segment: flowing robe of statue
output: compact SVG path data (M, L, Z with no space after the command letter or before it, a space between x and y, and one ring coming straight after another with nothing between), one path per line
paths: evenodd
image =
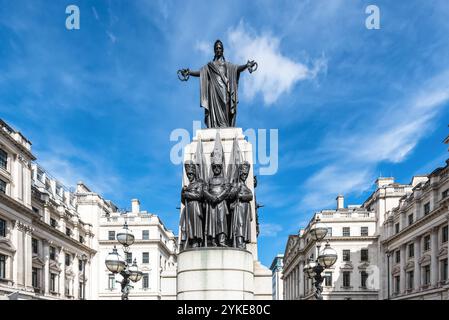
M253 196L252 192L246 185L246 184L240 181L239 183L234 183L232 189L230 193L230 197L233 201L230 206L232 213L232 219L230 229L230 237L233 243L234 248L236 246L236 242L237 237L243 237L243 242L249 243L251 240L251 224L252 218L251 201L253 200Z
M228 236L228 218L229 212L226 199L227 198L230 187L225 181L224 177L214 177L210 179L208 184L207 189L204 193L207 203L206 208L207 230L206 229L207 236L217 240L217 236L223 233L226 239ZM214 197L218 197L218 202L214 203Z
M202 203L201 203L203 196L203 183L200 181L192 181L182 193L181 197L181 201L185 204L181 217L181 241L190 241L188 240L202 241L203 237L203 216Z
M200 69L200 97L201 105L205 110L205 123L208 128L223 127L235 127L236 112L238 101L238 84L239 76L238 67L240 66L221 60L217 60L209 63Z

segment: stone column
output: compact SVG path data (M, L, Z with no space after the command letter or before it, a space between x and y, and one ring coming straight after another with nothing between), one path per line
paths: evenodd
M299 299L304 296L304 275L303 273L304 263L305 262L301 261L299 263L299 282L298 280L299 286Z
M421 259L421 237L419 236L414 239L414 288L415 292L420 290L421 282L421 268L419 262L420 257Z
M45 263L43 273L43 277L42 281L43 281L45 295L49 295L50 274L49 263L50 265L49 252L49 243L47 240L43 240L43 258Z
M435 287L437 285L438 279L439 270L438 265L438 228L434 227L431 232L431 286Z
M74 282L73 285L72 291L73 293L74 299L79 299L79 284L80 280L79 261L82 259L77 255L75 255L74 258L72 265L72 268L75 274L73 282Z
M32 235L32 229L30 226L26 226L24 232L24 263L25 283L25 287L33 291L32 280L32 238L31 233Z
M406 246L404 243L400 248L400 293L405 293L406 289L406 274L405 270L406 262Z
M58 290L60 297L65 297L65 253L63 248L61 248L59 253L58 260L61 270L61 271L59 274L58 285L59 283Z

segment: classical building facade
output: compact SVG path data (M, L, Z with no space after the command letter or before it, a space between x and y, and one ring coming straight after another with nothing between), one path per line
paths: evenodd
M283 254L278 254L273 260L272 265L271 263L270 269L272 272L272 299L275 300L282 300L284 299L284 295L283 291L284 287L282 278L283 264Z
M309 259L316 259L318 249L317 244L312 238L309 233L311 225L318 219L328 228L328 233L325 239L320 243L322 247L327 241L337 252L338 258L335 264L324 272L325 281L323 283L323 299L328 300L361 299L377 300L378 290L373 279L376 271L377 259L376 217L374 211L369 211L360 206L352 206L344 207L344 196L337 196L337 210L323 210L315 214L309 224L305 229L300 230L299 235L290 235L284 255L284 268L283 272L284 284L284 296L286 300L305 299L313 299L314 288L311 280L307 278L303 271L304 266Z
M120 299L119 286L105 267L105 259L115 244L120 251L121 247L115 239L115 235L122 227L126 220L136 239L131 251L139 266L144 273L143 279L135 285L130 294L130 299L173 299L171 295L163 292L174 292L172 288L161 288L161 277L170 281L164 281L165 285L173 283L172 278L173 271L176 267L176 239L173 233L166 228L158 216L140 210L139 200L133 200L131 213L120 212L115 204L92 191L83 183L78 184L76 190L71 191L35 162L36 158L31 151L31 142L0 119L0 299Z

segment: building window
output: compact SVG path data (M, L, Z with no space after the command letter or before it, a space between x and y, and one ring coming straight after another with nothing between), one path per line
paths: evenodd
M400 225L401 224L397 223L395 225L395 234L399 233L400 229Z
M0 236L2 237L6 237L6 221L2 219L0 219Z
M325 234L329 237L332 237L332 227L328 227L327 230L327 234Z
M7 183L4 181L0 179L0 192L5 194L6 193L6 189Z
M65 255L65 266L70 266L71 260L71 255L67 253Z
M0 254L0 279L5 279L6 277L6 262L7 256Z
M79 259L78 262L79 271L83 271L83 260Z
M108 277L108 289L114 289L115 287L115 275L113 274L109 274Z
M350 227L343 227L343 236L345 237L349 237L350 235Z
M412 289L414 288L414 271L410 271L408 272L407 273L407 289L411 290Z
M410 214L408 217L408 224L409 226L413 224L414 220L413 218L414 218L413 214Z
M350 250L343 250L343 261L350 261Z
M49 253L51 261L52 260L56 260L56 249L53 247L49 247L49 251L51 253Z
M70 296L70 281L69 279L65 279L65 294L66 296Z
M142 239L145 240L149 240L149 230L142 230Z
M442 199L446 198L449 194L449 189L447 189L443 191L442 194Z
M400 252L398 249L395 253L395 261L396 263L400 263Z
M57 223L56 219L52 218L50 220L50 224L52 227L57 228Z
M108 240L115 240L115 231L108 231Z
M447 225L443 227L442 232L442 243L444 243L448 242L448 227Z
M327 287L331 287L332 285L332 272L325 272L324 276L325 286Z
M67 236L71 236L72 234L72 230L70 228L66 228L66 234Z
M144 289L148 289L149 287L149 274L147 273L143 273L143 277L142 278L143 282L142 287Z
M351 283L350 282L350 278L351 272L347 271L343 271L343 287L347 288L350 287Z
M430 202L426 202L428 203L424 204L424 215L426 215L430 213Z
M448 279L448 258L447 258L441 261L441 281L447 281Z
M361 227L361 236L368 236L368 227Z
M414 257L414 243L410 243L412 244L409 244L408 249L408 257L410 258Z
M361 261L367 261L369 260L368 253L368 249L361 249Z
M361 271L361 286L362 288L366 288L367 286L368 273L365 271Z
M78 294L78 299L81 299L79 300L83 299L83 282L79 282L79 287L78 291L79 295Z
M0 167L6 170L7 170L7 154L4 150L0 149Z
M50 289L52 292L56 292L56 281L57 275L55 273L51 273L50 276Z
M38 288L39 286L38 275L39 269L35 268L32 268L32 285L34 288Z
M400 276L395 276L394 279L394 293L398 294L400 291Z
M32 238L32 253L34 254L38 254L38 240L34 238Z
M427 265L423 267L423 284L425 285L429 285L430 283L430 265Z
M83 244L84 244L85 240L84 242L84 237L80 235L79 238L79 242Z
M424 238L424 251L426 251L430 249L430 235L426 235Z
M126 260L128 264L132 264L132 253L130 252L126 252Z
M142 263L149 263L149 252L143 252L142 255Z

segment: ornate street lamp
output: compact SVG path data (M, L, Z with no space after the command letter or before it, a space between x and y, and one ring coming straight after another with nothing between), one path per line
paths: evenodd
M114 274L119 274L123 277L122 281L116 281L121 284L122 300L128 300L129 288L133 288L129 281L138 282L142 278L143 274L138 268L136 259L135 258L131 266L129 266L128 262L118 254L116 246L114 246L113 250L106 258L105 263L108 270ZM128 228L126 221L122 229L118 232L116 237L120 244L122 244L124 253L129 253L129 247L133 244L135 239L132 233Z
M331 248L329 243L327 242L324 249L320 252L321 243L319 242L326 237L328 229L320 220L318 217L313 224L309 232L313 240L315 240L317 244L317 260L310 259L303 269L308 278L315 280L314 284L315 288L315 292L314 295L317 300L322 300L322 283L324 279L321 275L325 268L329 268L334 265L337 259L337 254L335 250Z

